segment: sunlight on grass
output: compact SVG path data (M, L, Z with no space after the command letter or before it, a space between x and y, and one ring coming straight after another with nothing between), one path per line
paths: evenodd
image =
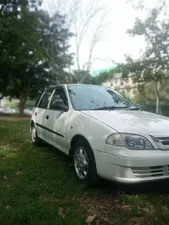
M16 148L12 147L8 144L4 145L1 145L0 148L0 154L6 154L6 155L10 153L11 155L12 152L16 152L19 150Z

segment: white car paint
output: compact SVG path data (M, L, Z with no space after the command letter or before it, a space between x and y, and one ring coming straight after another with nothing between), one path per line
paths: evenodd
M159 142L155 142L151 135L155 137L165 137L169 139L169 118L140 110L136 111L130 110L110 110L104 111L100 110L96 111L92 110L86 110L78 111L73 108L68 91L67 85L64 86L68 100L69 110L66 112L49 109L50 101L47 109L43 109L35 107L32 114L32 121L36 124L41 124L48 129L53 131L56 133L52 133L36 125L37 130L39 137L59 149L63 152L68 155L71 148L71 142L76 135L81 135L88 141L94 153L98 175L106 179L111 180L128 183L135 183L169 178L169 145L164 145ZM116 132L138 134L145 137L151 143L154 148L153 150L131 150L126 147L120 147L107 144L105 143L108 136ZM45 119L48 114L49 119Z

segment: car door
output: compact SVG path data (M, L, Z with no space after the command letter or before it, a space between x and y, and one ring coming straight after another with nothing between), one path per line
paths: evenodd
M44 92L42 96L33 113L34 113L34 119L38 135L40 138L46 141L46 130L44 129L45 123L44 125L45 121L45 118L47 107L49 103L49 100L51 96L53 90L48 90Z
M67 129L67 125L68 125L71 112L68 105L67 96L66 92L64 87L60 86L55 89L51 98L45 117L45 125L47 133L46 136L47 142L59 149L67 154L68 154L69 150L68 149L68 145L66 137Z

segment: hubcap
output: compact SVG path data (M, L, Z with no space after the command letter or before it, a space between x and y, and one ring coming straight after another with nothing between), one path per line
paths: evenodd
M87 153L85 149L81 147L80 147L76 149L74 157L74 164L76 173L80 179L85 179L88 173L88 157Z
M35 142L36 140L36 131L35 127L32 127L32 134L31 132L32 136L32 142Z

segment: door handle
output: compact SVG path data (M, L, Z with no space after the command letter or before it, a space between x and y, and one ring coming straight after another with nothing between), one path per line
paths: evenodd
M37 116L37 112L35 112L35 116Z
M46 119L49 119L49 115L46 115Z

